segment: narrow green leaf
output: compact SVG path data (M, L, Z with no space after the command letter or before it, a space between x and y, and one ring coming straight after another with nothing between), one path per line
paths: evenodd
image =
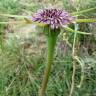
M73 33L77 32L79 34L87 35L91 35L93 34L89 33L78 31L72 29L68 27L63 28L68 31Z
M25 21L16 21L10 22L11 21L7 22L0 22L0 24L15 24L26 23Z
M43 23L33 22L31 20L24 18L24 20L20 21L16 21L10 22L12 21L6 22L0 22L0 24L34 24L38 26L41 26L42 27L47 25Z
M81 22L96 22L96 19L92 18L93 19L78 19L75 21L80 23Z
M5 14L0 14L0 16L9 17L21 18L26 18L28 16L17 15Z
M31 20L27 18L25 18L23 19L27 22L26 23L30 24L30 23L34 24L38 26L42 26L41 27L48 25L43 23L34 22Z

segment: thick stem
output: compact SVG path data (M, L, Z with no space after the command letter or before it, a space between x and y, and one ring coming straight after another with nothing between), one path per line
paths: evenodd
M48 81L50 73L51 67L51 66L53 63L54 54L56 42L58 35L58 33L57 32L53 32L56 30L51 30L47 35L47 43L48 47L47 52L47 62L46 67L44 71L44 75L42 83L41 88L39 92L39 96L45 96L45 93Z

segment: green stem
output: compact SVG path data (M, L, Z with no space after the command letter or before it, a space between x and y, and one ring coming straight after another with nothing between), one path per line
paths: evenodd
M78 19L75 21L80 23L83 22L96 22L96 19L92 18L94 19Z
M42 83L41 88L39 92L39 96L45 96L45 92L46 90L49 77L51 69L51 66L53 63L54 54L56 42L58 36L58 32L54 32L57 30L50 30L49 28L49 31L47 35L47 47L48 45L47 54L47 63L44 73L44 75ZM48 31L48 30L47 29L47 31Z

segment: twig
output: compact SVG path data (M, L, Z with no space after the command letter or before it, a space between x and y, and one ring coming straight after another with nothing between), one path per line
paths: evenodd
M72 95L74 91L74 89L75 81L74 83L75 79L75 75L76 69L75 61L73 59L73 70L72 77L72 81L71 88L69 96L73 96Z
M73 61L73 67L72 80L71 89L69 95L69 96L73 96L72 95L74 91L75 79L76 66L75 64L76 64L74 59L75 53L75 46L77 33L75 32L74 36L73 47L72 51ZM78 28L78 25L76 23L75 25L75 30L79 29Z

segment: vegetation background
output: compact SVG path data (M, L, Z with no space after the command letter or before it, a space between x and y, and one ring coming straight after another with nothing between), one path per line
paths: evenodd
M4 25L0 25L0 96L38 96L38 90L40 87L41 82L45 65L46 55L46 41L45 37L42 33L42 29L37 29L35 25L10 24L6 24ZM73 96L96 96L96 23L79 23L78 26L78 30L79 30L95 34L95 35L90 36L77 34L76 39L75 53L77 60L76 62L75 60L75 65L76 69L74 81L75 83L73 92ZM69 96L71 85L72 79L71 81L73 69L72 51L72 47L74 35L74 33L68 32L64 30L62 30L63 32L59 37L56 49L55 56L54 64L52 67L51 74L47 89L46 96ZM4 14L23 15L32 15L37 9L55 6L58 8L62 8L66 10L71 13L71 12L75 12L83 10L90 8L96 7L96 0L0 0L0 14ZM83 15L78 16L78 18L96 18L96 10L90 12L82 14ZM17 19L13 17L1 16L0 17L0 22L7 21L7 22L19 20L19 18ZM71 25L70 26L71 28L75 28Z

